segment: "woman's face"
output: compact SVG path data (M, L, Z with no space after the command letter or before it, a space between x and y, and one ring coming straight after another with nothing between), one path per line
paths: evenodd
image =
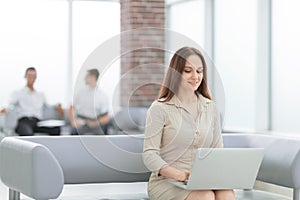
M200 85L202 81L203 77L203 64L200 58L196 55L189 55L191 56L187 57L183 72L182 73L182 78L187 81L182 81L184 84L185 86L187 82L187 85L191 87L193 91L196 91Z

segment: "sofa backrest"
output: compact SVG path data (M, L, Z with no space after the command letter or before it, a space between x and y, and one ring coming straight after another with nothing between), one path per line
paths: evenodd
M112 123L115 129L116 130L120 131L128 135L133 134L143 134L144 132L145 125L148 108L146 107L122 107L120 111L117 112L114 116L112 120Z
M260 148L264 148L264 156L258 175L257 179L263 181L287 187L294 188L300 188L300 140L295 139L291 139L284 137L271 135L255 134L223 134L224 147L235 147Z
M149 170L145 166L142 159L143 143L143 137L133 137L125 135L112 135L110 136L48 136L20 137L20 139L42 144L50 150L59 163L63 171L65 183L95 183L118 182L139 182L148 181L150 174Z

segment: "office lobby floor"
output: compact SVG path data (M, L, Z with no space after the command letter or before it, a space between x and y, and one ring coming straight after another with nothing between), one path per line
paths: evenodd
M115 199L113 200L122 199L136 199L131 196L133 195L139 199L143 199L146 198L147 189L147 183L111 183L107 184L86 184L78 185L65 185L61 195L55 200L84 200ZM8 189L0 180L0 200L4 200L8 199ZM32 199L24 195L20 195L22 200L32 200ZM134 184L134 187L131 186Z
M5 200L8 199L8 189L0 180L0 198L1 200Z
M137 199L135 198L130 198L131 194L138 195L141 200L145 198L146 187L146 183L139 183L135 186L134 191L131 186L132 183L128 183L124 184L105 184L107 185L99 184L72 185L66 185L63 190L62 195L55 200L100 200L100 199L104 200L113 199L115 200L120 199L124 199L125 195L127 200ZM244 192L239 189L236 193L236 200L287 200L291 199L286 196L274 195L270 196L267 192L257 191L255 193L249 192ZM8 187L4 186L2 182L0 182L0 199L4 200L8 199ZM25 196L26 195L21 195L21 200L33 200ZM138 185L138 189L136 187Z

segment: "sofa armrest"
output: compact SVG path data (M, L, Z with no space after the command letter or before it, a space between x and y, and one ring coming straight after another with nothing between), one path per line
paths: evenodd
M223 134L224 146L233 148L237 147L252 148L265 148L264 156L258 175L257 179L266 182L282 186L296 189L300 189L300 140L295 140L283 137L269 135L257 134Z
M13 190L24 194L35 199L48 199L57 198L62 191L64 182L63 172L58 162L51 152L43 145L11 137L5 137L0 144L0 175L3 183Z
M262 147L262 142L264 139L266 144L265 147L265 154L257 179L263 181L279 185L296 189L300 189L300 173L299 169L300 165L300 140L294 140L286 138L271 136L260 136L255 140L251 141L251 147Z

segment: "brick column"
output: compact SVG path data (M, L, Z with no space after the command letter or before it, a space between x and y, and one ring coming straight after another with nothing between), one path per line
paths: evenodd
M157 96L159 92L160 84L163 79L165 68L164 69L165 55L165 34L164 30L165 24L165 0L153 0L149 1L145 0L121 0L121 52L121 106L149 106Z

